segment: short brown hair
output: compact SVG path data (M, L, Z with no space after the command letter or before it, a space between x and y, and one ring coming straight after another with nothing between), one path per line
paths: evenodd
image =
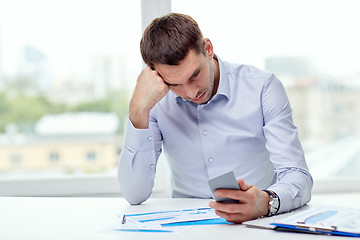
M140 44L140 48L143 60L148 66L152 67L156 64L178 65L180 61L184 59L190 50L195 50L196 52L205 54L203 36L201 31L197 23L194 19L187 15L176 13L171 13L155 19L148 25L143 34Z

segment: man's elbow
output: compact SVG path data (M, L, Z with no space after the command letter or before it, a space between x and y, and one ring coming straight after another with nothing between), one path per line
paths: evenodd
M128 203L132 205L139 205L145 201L150 197L150 194L148 195L141 194L140 190L138 194L138 192L129 194L127 194L124 192L123 191L123 196Z
M140 186L134 185L129 183L129 182L122 184L121 183L123 182L119 181L120 183L120 190L123 197L132 205L138 205L145 201L150 197L151 193L151 192L144 188L140 188Z

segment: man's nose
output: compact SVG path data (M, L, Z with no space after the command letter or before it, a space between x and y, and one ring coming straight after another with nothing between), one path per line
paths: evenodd
M191 84L187 84L183 86L185 87L184 88L185 92L189 98L194 99L195 99L197 95L199 90L197 86Z

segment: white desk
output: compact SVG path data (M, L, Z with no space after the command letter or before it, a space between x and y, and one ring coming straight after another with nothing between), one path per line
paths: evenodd
M102 233L101 231L110 227L121 220L116 214L121 212L129 207L128 203L124 199L114 198L19 198L2 197L0 200L0 239L3 240L45 240L59 239L70 240L74 239L81 240L91 240L96 239L107 240L132 239L130 240L145 239L179 239L183 240L194 239L213 239L220 240L243 239L259 240L284 239L294 240L313 239L324 239L349 240L349 237L335 237L308 234L290 233L248 228L242 225L219 225L195 226L179 234L149 233L128 233L124 232L108 233ZM175 208L191 208L200 205L207 205L209 200L189 199L150 198L147 202L137 207L142 211L148 211ZM314 195L310 204L321 204L334 205L346 207L360 208L360 193L345 194L321 195Z

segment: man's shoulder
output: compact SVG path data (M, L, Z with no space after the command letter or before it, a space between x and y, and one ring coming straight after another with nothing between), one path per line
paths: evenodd
M246 82L251 85L255 84L261 86L266 85L266 83L270 80L273 75L272 73L262 70L252 65L240 64L229 63L225 63L224 66L225 66L230 85L239 83L240 82Z
M227 70L228 74L231 74L236 76L249 77L255 78L262 77L269 77L273 74L264 70L258 68L258 67L251 65L243 64L225 63Z

